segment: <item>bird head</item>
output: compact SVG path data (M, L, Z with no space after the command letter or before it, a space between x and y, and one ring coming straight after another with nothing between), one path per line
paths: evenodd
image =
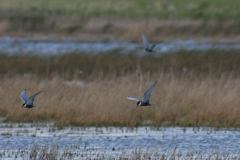
M140 104L140 100L137 104L137 110Z
M25 102L22 106L22 108L26 106L26 104Z

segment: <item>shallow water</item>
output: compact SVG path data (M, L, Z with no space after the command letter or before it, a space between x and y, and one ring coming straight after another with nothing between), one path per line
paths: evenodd
M82 42L78 42L71 39L64 38L57 41L56 40L48 39L41 40L26 38L18 38L0 37L0 53L4 53L10 55L22 54L20 55L29 54L35 54L43 56L49 56L65 54L70 53L89 53L93 54L104 53L116 50L118 50L122 53L127 54L131 52L138 53L140 55L145 54L144 47L142 43L118 42L103 43L101 42L90 43ZM177 39L167 43L161 43L156 46L155 51L150 54L159 55L162 53L175 53L183 50L186 51L196 51L219 50L240 50L240 44L234 43L227 43L224 41L219 40L218 42L212 43L207 40L203 39L201 41L197 41L192 39L186 40Z
M226 129L214 130L214 128L193 128L169 127L165 128L143 127L134 128L118 127L97 128L95 127L69 127L59 130L52 124L32 124L28 123L20 124L16 124L2 123L0 126L0 150L4 149L9 151L22 149L31 150L32 145L37 144L41 146L55 144L59 145L61 151L63 151L65 146L79 146L79 149L75 149L76 152L86 152L83 148L88 148L87 152L95 153L103 153L110 155L118 156L124 153L128 154L137 147L144 151L146 151L155 148L157 152L162 154L168 151L173 151L175 149L185 156L190 152L195 155L199 154L206 155L213 152L219 152L223 154L234 155L238 155L240 148L240 132L235 129Z

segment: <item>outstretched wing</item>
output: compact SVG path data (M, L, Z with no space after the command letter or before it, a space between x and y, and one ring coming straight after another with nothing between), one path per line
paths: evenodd
M142 101L142 100L135 98L127 96L127 99L137 101Z
M142 36L144 44L145 44L146 48L150 48L149 45L149 44L145 36L145 34L143 30Z
M22 100L26 103L27 103L26 89L22 91L21 96L20 96Z
M151 50L153 50L156 46L157 45L160 43L156 43L152 45L151 46Z
M157 82L157 81L144 93L143 102L149 102L150 99L153 92L155 86Z
M27 99L27 105L33 105L33 102L35 98L38 94L42 92L42 91L39 92L31 96Z

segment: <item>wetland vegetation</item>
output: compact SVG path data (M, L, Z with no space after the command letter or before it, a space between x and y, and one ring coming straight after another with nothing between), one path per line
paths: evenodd
M179 50L175 53L164 52L164 54L138 54L136 50L127 51L123 50L112 50L106 53L89 54L76 52L65 54L47 54L40 56L33 51L15 55L10 52L16 50L22 52L21 48L28 47L22 43L19 48L13 46L20 42L17 38L10 42L7 37L25 37L28 42L27 36L37 40L32 42L64 39L82 42L142 42L141 33L145 31L149 41L168 43L174 39L197 39L202 43L234 44L239 43L240 27L240 19L239 0L200 0L196 1L186 0L133 0L129 1L125 0L118 1L110 0L42 0L38 1L28 0L1 0L0 11L0 35L4 49L13 49L8 53L0 52L0 159L46 159L50 160L63 159L165 159L239 159L240 96L240 57L239 50L232 50L227 47L216 50L203 48L202 51L191 51ZM151 101L154 105L150 107L141 107L137 110L137 103L126 99L126 95L141 98L144 92L155 80L158 80ZM26 87L28 96L41 90L45 90L33 101L39 107L30 109L22 108L23 102L20 98L20 94ZM40 45L40 49L45 49Z
M67 1L49 0L34 1L24 0L2 0L0 8L0 36L33 36L37 37L42 36L52 36L58 37L67 36L80 37L83 41L94 40L103 40L122 39L136 41L141 41L141 31L146 30L152 39L149 40L163 40L170 37L184 38L189 37L234 37L240 33L239 24L239 19L240 15L239 6L240 2L237 0L226 1L222 0L201 0L197 1L183 0L154 0L150 1L140 0L135 0L129 1L125 0L118 2L111 0L71 0Z
M93 55L81 54L71 54L55 56L48 58L33 56L13 56L1 55L0 62L1 83L0 90L1 102L0 111L0 115L6 117L5 121L14 122L56 121L59 125L108 126L135 126L148 125L159 126L163 125L184 126L240 127L239 114L239 100L238 96L240 91L239 83L240 57L238 52L230 51L226 52L220 51L210 51L205 53L197 52L184 52L173 54L166 54L157 57L148 55L142 56L132 54L126 55L118 54L115 50L113 53L109 53ZM158 80L152 99L154 106L148 107L141 107L138 111L135 103L126 99L126 95L141 98L145 90L156 80ZM22 108L21 109L22 101L19 96L23 89L27 88L27 96L33 93L37 90L45 90L42 94L37 97L35 103L40 107L27 110Z

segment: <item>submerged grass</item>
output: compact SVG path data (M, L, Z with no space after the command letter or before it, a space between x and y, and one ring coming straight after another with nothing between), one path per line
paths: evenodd
M240 101L238 97L240 92L239 73L240 66L239 65L240 56L236 53L232 52L219 52L215 53L181 53L168 55L164 55L160 57L139 57L132 55L127 56L115 54L109 55L99 55L93 56L77 54L52 57L47 64L47 59L38 57L14 57L2 56L0 59L1 72L0 87L0 115L6 117L5 121L20 122L56 121L59 127L66 125L101 126L134 126L147 125L160 126L165 125L188 126L236 127L240 127L240 112L239 105ZM154 105L150 107L142 107L137 111L136 102L127 100L125 96L132 96L140 99L145 91L156 79L158 81L151 100ZM23 102L19 96L23 89L27 88L27 97L41 90L45 90L36 98L35 102L39 107L31 109L21 108Z
M240 158L239 154L230 154L229 151L232 148L226 148L226 150L220 151L214 148L211 149L211 151L207 150L203 151L196 151L191 146L188 150L182 151L182 148L177 146L165 149L156 147L151 147L146 150L137 145L134 149L122 148L115 147L110 150L106 148L96 148L92 146L85 144L85 146L81 146L81 139L80 142L74 143L70 145L69 144L62 148L63 144L55 144L57 143L47 144L43 145L35 144L28 148L23 147L16 150L12 150L4 149L0 154L0 158L7 158L24 159L37 160L35 159L44 160L50 160L81 159L112 159L139 160L143 160L150 159L157 160L180 159L178 160L193 159L199 160L206 159L238 159Z

